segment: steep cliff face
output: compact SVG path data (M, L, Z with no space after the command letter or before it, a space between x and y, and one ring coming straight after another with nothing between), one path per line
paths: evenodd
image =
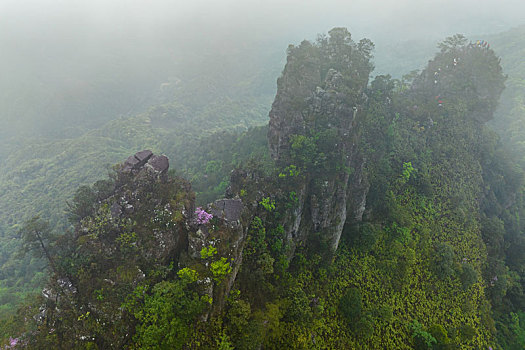
M281 160L285 161L289 156L290 148L290 136L296 134L304 134L306 127L305 117L303 113L306 106L306 100L312 96L316 87L320 85L322 81L320 68L319 59L314 53L315 47L309 42L305 41L297 48L290 46L288 52L287 63L282 75L278 80L278 91L269 114L270 119L269 126L268 138L271 157L276 160Z
M210 315L215 316L221 312L224 306L229 293L235 281L242 263L243 250L245 245L249 219L250 215L239 198L234 199L221 199L207 205L205 212L209 214L211 218L208 222L197 219L193 219L193 229L189 234L189 243L187 253L192 258L188 261L182 261L185 265L195 266L195 262L199 262L202 258L202 250L211 247L217 249L217 254L223 261L226 269L224 275L220 276L220 283L215 283L210 279L202 281L206 291L213 301L209 313Z
M195 208L194 197L190 184L179 178L168 178L167 173L169 162L167 157L154 155L151 151L146 150L129 157L119 170L114 194L104 201L111 204L112 216L119 220L128 218L142 222L144 218L149 219L143 225L152 230L149 240L142 239L138 244L141 252L140 257L145 265L167 264L170 260L186 266L191 266L201 273L200 290L213 300L207 313L213 315L220 313L236 277L242 262L242 254L247 232L248 224L251 217L240 199L221 199L209 204L204 208ZM213 248L214 253L209 256L203 255L203 251L210 252ZM212 270L215 262L218 270ZM154 227L149 227L150 223L154 223Z
M195 208L195 196L189 183L181 178L168 176L169 162L167 156L155 155L148 149L129 157L123 164L117 166L112 179L99 182L92 187L86 187L77 193L73 205L73 216L78 219L74 233L62 236L55 258L61 261L55 268L51 279L43 294L39 326L49 327L49 333L59 336L58 343L75 348L96 338L98 348L122 348L130 339L130 334L134 334L133 310L123 306L123 295L131 296L134 290L141 290L171 276L173 267L191 267L193 272L188 275L192 286L195 310L203 319L221 312L241 265L243 249L247 231L245 208L239 199L225 199L216 201L203 208ZM81 335L76 328L61 328L59 321L71 317L85 319ZM115 332L100 332L100 325L120 330ZM138 295L135 306L142 304L144 295ZM71 339L60 338L67 333Z
M363 171L364 160L357 149L359 134L357 121L362 114L366 98L365 91L372 66L369 62L372 44L366 40L354 44L345 28L336 28L329 32L329 37L320 39L315 43L303 42L299 47L289 47L287 64L278 82L278 91L270 113L268 138L271 157L282 167L295 166L301 174L296 183L298 202L290 214L291 220L285 223L288 238L292 247L313 237L334 253L337 248L343 227L348 217L359 221L363 214L368 186Z

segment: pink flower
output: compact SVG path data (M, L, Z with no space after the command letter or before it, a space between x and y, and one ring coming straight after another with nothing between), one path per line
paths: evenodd
M203 224L207 224L213 217L213 215L209 213L208 213L200 207L197 207L195 211L196 219L195 218L196 223L200 225Z
M9 344L5 347L2 349L10 349L14 347L18 344L19 340L18 338L14 338L10 337L9 340Z

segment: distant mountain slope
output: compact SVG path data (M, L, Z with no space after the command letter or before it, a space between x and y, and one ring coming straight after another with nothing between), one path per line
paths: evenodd
M493 124L494 127L502 137L502 141L509 146L510 150L521 159L521 165L525 165L525 26L522 26L496 35L488 36L487 39L493 48L499 53L504 71L508 76L506 83L506 89L502 95L499 106Z

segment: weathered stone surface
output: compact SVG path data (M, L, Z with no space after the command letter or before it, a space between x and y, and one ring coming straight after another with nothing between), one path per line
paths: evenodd
M192 231L188 234L188 256L197 261L201 261L200 254L202 248L210 246L214 246L218 252L217 256L225 257L233 270L218 284L207 284L208 294L212 297L214 302L210 310L210 315L217 315L223 308L228 295L234 283L242 262L242 254L247 235L248 223L243 222L242 217L245 212L245 207L240 199L220 199L207 206L206 211L210 213L214 216L214 221L206 224L196 225Z
M199 228L190 232L188 238L188 254L191 258L196 259L200 259L200 251L205 247L209 246L209 231L205 225L200 225Z
M281 166L292 164L297 160L292 159L291 142L293 134L312 138L320 133L334 135L332 148L329 152L335 155L332 159L339 159L333 169L320 169L304 175L296 180L294 192L298 195L295 207L289 210L283 223L289 243L292 248L304 242L312 235L319 236L334 253L337 248L344 225L347 220L361 220L366 204L368 185L363 170L364 161L360 155L357 144L359 136L356 126L358 116L362 114L366 98L365 91L370 67L365 63L369 57L352 43L348 33L338 30L328 41L320 44L301 43L299 47L290 47L287 64L278 82L278 91L270 113L268 140L271 157ZM341 41L337 38L347 38ZM327 138L324 142L332 141Z
M306 105L306 101L312 94L315 89L321 82L321 68L317 63L315 57L311 57L306 60L312 64L306 64L293 55L289 55L282 75L278 81L278 91L269 114L270 119L269 124L268 138L271 157L277 161L288 156L290 147L290 143L289 136L293 134L303 134L305 129L305 120L303 114L303 110ZM307 46L312 44L305 41L299 46ZM295 73L289 74L290 70Z
M116 202L114 202L110 208L111 216L116 219L120 218L120 217L122 213L122 209L120 205Z
M340 90L344 90L342 74L333 69L329 69L324 83L325 89L317 87L308 100L307 114L325 116L327 120L324 129L336 129L336 134L340 136L338 140L334 140L334 150L341 154L346 155L343 166L348 169L357 169L350 178L350 172L340 172L319 177L307 179L306 188L303 188L302 203L300 203L297 212L301 217L296 217L291 226L296 240L305 241L310 234L320 234L322 238L334 253L337 248L343 228L348 216L361 220L362 213L346 212L349 207L353 210L354 206L347 203L355 198L366 199L367 187L360 187L352 186L351 180L362 179L363 160L358 156L358 152L355 142L356 134L355 129L356 107L363 101L350 99ZM365 203L361 202L358 208L361 212ZM304 211L305 206L309 211Z
M151 238L141 249L144 257L153 263L160 263L179 254L186 246L188 233L184 225L176 225L171 219L176 212L185 213L193 211L194 204L192 195L186 202L180 202L181 207L171 207L170 203L165 203L159 192L159 184L167 189L173 189L176 185L181 192L192 193L190 184L181 179L177 181L168 179L167 174L169 167L169 159L163 155L158 156L146 149L137 153L126 160L118 174L117 185L113 194L106 200L111 204L110 211L112 217L123 219L131 217L137 213L144 216L144 211L147 210L152 227L150 232ZM182 214L182 220L187 220L186 216ZM144 207L150 205L150 210Z
M158 155L154 155L148 160L147 165L149 166L155 171L161 173L167 172L169 168L169 162L168 158L164 155L156 156Z
M366 207L366 200L368 192L370 187L370 184L364 172L365 161L360 162L361 167L354 172L352 177L350 181L349 193L350 193L348 206L348 210L353 216L353 221L358 222L362 221L363 215L365 211Z
M148 150L144 150L136 153L134 156L139 162L143 163L143 164L149 160L149 158L153 156L153 155L152 151Z
M124 163L122 169L122 171L127 172L129 172L134 169L137 164L139 164L139 160L133 156L131 156L127 158L127 159Z
M216 201L210 205L210 213L215 217L223 219L227 221L236 221L240 220L243 208L243 202L239 199L222 199Z
M137 169L141 167L148 162L148 161L153 154L150 150L144 150L138 152L134 155L127 158L122 167L122 171L125 172L130 172Z
M164 155L154 155L150 150L144 150L136 153L134 156L131 156L122 164L120 172L125 178L130 175L139 178L143 178L146 182L149 177L157 178L163 182L169 181L167 174L169 167L169 159Z

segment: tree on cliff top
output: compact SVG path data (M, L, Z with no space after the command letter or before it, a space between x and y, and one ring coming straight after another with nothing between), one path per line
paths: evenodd
M444 52L459 48L467 44L467 39L464 35L460 34L455 34L454 36L448 37L437 45L441 52Z

